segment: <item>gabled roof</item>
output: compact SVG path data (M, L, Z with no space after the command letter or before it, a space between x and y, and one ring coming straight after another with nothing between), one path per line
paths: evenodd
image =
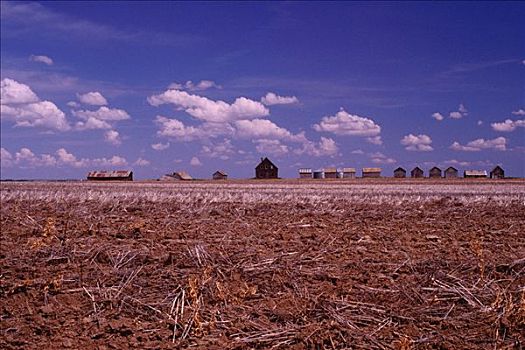
M355 173L356 171L356 169L354 168L343 168L343 172L346 173Z
M218 170L212 175L219 174L223 176L227 176L227 173L221 170Z
M441 169L436 166L435 166L433 167L428 171L430 171L437 170L441 172Z
M500 171L504 171L502 167L498 165L494 167L491 171L491 173L497 171L497 170Z
M449 167L445 170L445 172L449 172L451 170L456 172L459 171L455 168L451 166Z
M380 172L383 170L380 168L363 168L362 171L363 172L367 173L370 172Z
M399 167L395 169L394 172L401 171L406 173L406 170L404 169L405 168Z
M265 158L261 158L261 162L255 167L257 168L261 166L265 163L271 165L275 168L277 169L277 168L273 162L271 162L266 156Z
M123 178L128 177L132 175L132 171L124 170L119 170L115 171L92 171L88 173L87 177L94 178Z
M416 166L416 167L411 170L414 171L419 171L423 172L423 171L420 167Z

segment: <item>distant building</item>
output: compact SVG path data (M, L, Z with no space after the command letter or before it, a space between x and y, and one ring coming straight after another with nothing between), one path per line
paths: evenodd
M404 168L400 167L398 167L398 168L394 170L394 178L405 178L406 176L406 170Z
M213 172L212 178L215 180L227 180L228 176L228 174L221 170L219 170L214 173Z
M158 180L162 181L189 181L194 179L186 172L184 171L179 171L171 174L167 174L163 176Z
M457 178L458 176L458 170L455 168L451 166L452 167L448 167L444 172L444 177L447 178Z
M335 168L325 168L324 171L324 178L327 179L333 179L337 178L337 169Z
M488 175L486 170L467 170L465 171L464 172L464 178L487 178L487 174Z
M354 168L343 168L343 178L356 178L356 169Z
M116 171L92 171L87 174L87 180L92 181L133 181L133 172L125 170L120 170Z
M365 178L380 178L382 169L380 168L363 168L362 171L362 177Z
M441 169L437 167L434 167L429 170L429 178L442 178L442 173Z
M299 178L303 179L307 179L312 178L312 169L310 168L300 168L299 171Z
M504 179L505 177L504 171L498 164L490 173L490 178L493 179Z
M415 167L415 168L411 170L411 177L414 178L422 178L424 177L424 173L422 169L418 167Z
M316 179L323 179L324 177L324 171L322 169L318 169L313 172L313 178Z
M278 169L269 159L265 157L266 158L261 158L261 162L256 166L255 171L256 175L256 179L277 179L278 177Z

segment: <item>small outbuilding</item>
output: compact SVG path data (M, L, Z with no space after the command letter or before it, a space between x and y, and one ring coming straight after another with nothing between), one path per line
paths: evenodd
M490 178L493 179L503 179L505 178L505 174L503 169L498 165L490 172Z
M442 178L442 173L441 169L437 167L434 167L429 170L429 178Z
M229 175L225 172L221 170L217 170L212 176L213 180L227 180L228 176Z
M255 171L256 175L255 178L258 179L277 179L278 177L278 169L266 156L265 158L261 158L261 162L256 166Z
M312 169L310 168L300 168L299 171L299 178L304 179L308 179L312 178Z
M415 167L415 168L411 170L411 177L414 178L422 178L424 177L424 173L422 169L418 167Z
M313 178L316 179L323 179L324 177L324 173L323 169L318 169L313 172Z
M356 169L354 168L343 168L343 178L356 178Z
M186 172L184 171L179 171L169 174L167 174L163 176L158 180L162 181L189 181L194 179Z
M404 168L400 167L398 167L398 168L394 170L394 178L405 178L406 176L406 170Z
M486 170L468 170L464 171L464 178L487 178L488 175Z
M458 176L458 170L455 168L451 166L444 171L444 177L447 178L457 178Z
M330 167L332 168L324 168L324 178L327 179L336 179L337 177L337 170L338 169Z
M87 180L92 181L133 181L133 172L126 170L119 170L115 171L92 171L87 174Z
M380 178L382 169L380 168L363 168L362 171L362 177L365 178Z

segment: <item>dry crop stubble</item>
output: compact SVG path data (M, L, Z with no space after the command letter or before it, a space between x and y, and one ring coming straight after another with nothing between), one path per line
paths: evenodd
M187 347L212 348L364 348L371 349L446 348L518 348L524 344L525 298L525 240L524 236L525 183L519 181L437 182L383 181L373 182L345 181L334 183L286 181L262 182L247 181L222 184L199 182L170 184L152 183L1 183L2 245L0 287L2 301L0 345L4 348L79 347L85 348L112 347L156 348Z

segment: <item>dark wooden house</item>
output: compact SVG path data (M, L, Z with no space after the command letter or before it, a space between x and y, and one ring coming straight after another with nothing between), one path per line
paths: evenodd
M228 176L229 175L225 172L221 170L219 170L212 174L213 181L214 180L227 180Z
M255 171L256 175L255 178L258 179L277 179L278 177L278 169L266 156L265 158L261 158L261 162L256 166Z
M422 169L418 167L415 167L415 168L411 170L411 177L414 178L422 178L424 177L424 173Z
M447 178L457 178L458 176L458 170L455 168L451 166L452 167L448 167L444 172L444 177Z
M493 179L504 179L505 177L504 171L500 166L496 166L490 173L490 178Z
M398 167L398 168L394 170L394 178L405 178L406 176L406 170L401 167Z
M87 180L92 181L133 181L133 172L125 170L119 170L117 171L93 171L89 172L87 176Z
M363 168L362 171L362 177L365 178L380 178L381 176L381 168Z
M429 178L442 178L442 173L441 169L437 167L434 167L429 170Z

